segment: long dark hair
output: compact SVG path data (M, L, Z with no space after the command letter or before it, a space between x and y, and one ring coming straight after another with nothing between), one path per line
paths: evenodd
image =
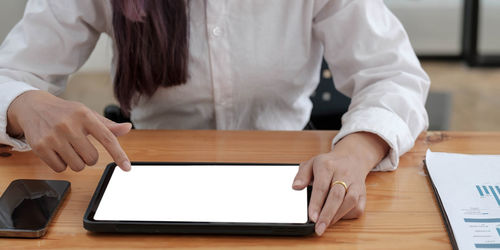
M140 95L152 96L159 86L172 86L181 84L186 82L188 73L188 12L185 0L112 0L113 16L112 20L115 40L118 54L114 84L114 93L124 111L128 113L131 107Z

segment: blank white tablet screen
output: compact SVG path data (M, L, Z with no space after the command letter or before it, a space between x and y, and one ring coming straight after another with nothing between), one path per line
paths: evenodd
M292 183L298 170L298 165L150 165L133 165L131 171L125 172L116 166L94 216L95 220L145 221L198 222L230 222L253 223L304 223L308 222L307 209L307 190L296 191L292 189Z

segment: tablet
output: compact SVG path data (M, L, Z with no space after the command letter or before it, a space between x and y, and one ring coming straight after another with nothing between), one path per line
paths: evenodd
M273 235L306 235L314 233L314 223L309 221L307 209L310 193L309 189L297 191L292 189L292 183L300 165L280 164L203 163L133 162L131 171L125 172L113 163L109 164L106 168L84 216L84 226L87 230L95 232L163 233L202 234L250 234Z

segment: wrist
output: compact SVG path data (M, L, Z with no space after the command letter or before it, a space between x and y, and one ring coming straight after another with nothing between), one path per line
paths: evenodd
M23 100L25 95L33 91L28 91L21 94L14 99L10 104L7 110L7 122L6 131L9 136L16 138L20 138L24 136L23 130L20 124L19 119L19 113L20 113L19 109L20 105L24 102Z
M375 134L367 132L356 132L348 135L343 138L335 145L334 150L343 153L350 155L357 163L361 167L368 173L370 171L379 164L382 159L386 156L390 149L389 145L385 142L382 138Z

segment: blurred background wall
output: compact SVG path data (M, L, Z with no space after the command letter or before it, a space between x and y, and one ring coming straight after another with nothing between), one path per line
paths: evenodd
M463 50L462 46L464 18L464 2L470 0L385 0L386 4L402 22L409 34L411 42L421 59L423 67L431 75L432 84L431 91L439 93L444 93L450 105L449 110L445 110L443 114L449 121L448 128L452 130L500 130L500 68L494 67L470 67L460 58ZM116 102L113 97L110 76L110 64L112 55L110 38L103 34L93 53L85 65L71 77L67 88L62 97L82 102L91 108L101 113L105 105ZM500 55L500 0L479 0L481 14L479 19L477 44L479 55ZM0 0L0 41L2 41L8 32L22 16L26 0ZM436 108L443 108L441 103Z

